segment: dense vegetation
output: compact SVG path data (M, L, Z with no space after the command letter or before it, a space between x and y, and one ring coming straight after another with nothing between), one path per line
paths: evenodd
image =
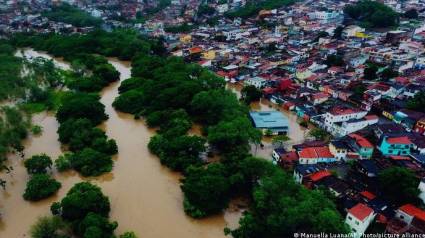
M47 173L47 170L52 168L52 161L50 157L44 154L41 155L35 155L30 158L26 160L25 160L24 164L27 170L28 174L42 174Z
M381 27L392 27L398 25L399 15L391 8L380 2L368 0L361 0L355 4L346 6L344 9L344 13L356 20L360 21L363 26L368 28Z
M227 16L233 18L240 17L245 19L256 15L261 9L269 10L278 8L291 5L296 1L294 0L263 0L261 1L248 1L246 5L234 11L233 11L226 13Z
M149 149L159 157L162 163L172 169L183 172L186 176L183 180L182 189L184 193L184 208L187 214L194 217L202 217L221 212L234 196L245 195L252 197L253 202L251 208L240 221L241 227L231 232L234 237L284 237L295 232L317 232L326 231L336 233L347 232L341 218L331 201L321 191L309 191L296 184L291 177L270 163L261 159L253 158L249 153L252 144L259 143L262 134L254 128L248 118L248 109L244 104L240 104L236 96L225 88L225 84L223 79L195 64L186 64L182 59L174 57L162 57L164 52L156 41L146 41L131 32L117 32L111 33L95 32L82 36L62 36L58 35L17 37L14 41L16 45L31 45L72 61L82 52L86 54L97 54L132 59L132 78L123 82L119 89L120 95L112 104L116 109L133 114L137 117L143 116L150 127L158 128L158 134L150 140ZM65 154L55 163L57 167L65 170L71 167L86 175L97 175L111 169L110 157L117 149L96 126L107 118L97 96L74 88L74 92L67 93L57 112L57 118L61 125L58 131L61 142L67 144L72 153ZM88 183L81 183L74 186L62 200L51 207L53 213L71 226L73 235L87 237L112 237L116 224L107 220L110 209L109 201L101 192L99 188ZM203 135L188 135L193 123L201 124ZM206 155L217 154L220 158L219 162L206 164ZM131 46L133 42L142 43Z
M57 181L46 174L33 174L27 184L25 191L23 195L24 199L26 200L37 201L48 197L56 193L57 189L58 191L61 186L61 183L57 182Z
M6 162L8 152L16 151L23 155L23 150L24 148L21 141L27 137L28 133L29 121L25 114L19 110L15 108L9 107L2 107L0 110L0 166L3 167L4 160Z
M69 148L73 153L69 153L61 157L55 163L58 169L62 171L72 167L84 176L97 176L101 174L112 170L113 162L111 156L117 153L118 149L116 143L113 139L108 139L104 131L95 127L108 118L105 112L105 106L99 102L100 97L96 94L78 93L68 93L63 103L56 113L57 120L61 123L58 129L59 139L63 144L68 144Z
M56 104L58 94L54 93L53 89L62 85L63 79L61 72L57 71L52 62L38 58L30 62L15 56L14 57L15 49L12 45L5 41L0 41L0 59L2 63L0 66L0 100L2 103L6 100L12 103L18 102L19 108L15 107L5 106L0 109L0 166L6 159L6 153L14 151L22 153L24 148L20 142L28 135L28 130L31 126L29 116L26 112L32 112L35 105L43 110L46 109L53 109ZM22 72L25 67L25 73Z
M35 155L25 161L24 164L31 179L27 183L27 185L23 196L25 200L36 201L46 198L56 193L62 185L47 174L48 170L52 168L52 161L50 157L44 154L39 155Z
M184 23L184 24L172 26L168 26L164 27L164 31L166 32L173 33L186 33L190 32L193 28L193 26L186 23Z
M418 111L423 112L425 113L425 91L422 91L418 93L412 98L407 101L407 108Z
M259 101L262 96L262 91L254 86L253 85L249 85L242 88L241 93L241 97L244 102L248 104L249 104L252 102Z
M99 26L103 21L99 18L93 17L88 13L76 7L70 5L66 3L63 3L59 5L52 7L51 11L45 12L42 15L53 21L68 23L78 27Z
M82 182L74 185L60 202L56 202L52 204L51 209L53 216L40 218L38 222L31 228L31 236L34 238L43 238L48 237L59 238L74 237L95 238L99 237L106 238L115 238L114 231L117 227L118 223L109 221L110 203L109 198L104 195L99 187L86 182ZM119 237L127 238L137 238L133 232L126 232Z
M18 47L32 47L37 50L44 50L57 57L64 57L65 60L72 62L76 56L83 54L96 54L108 57L117 57L123 60L130 60L136 55L140 53L146 54L152 51L156 54L164 54L164 49L163 51L161 40L153 40L142 37L137 32L129 30L120 30L109 33L101 30L97 30L83 35L78 34L68 35L53 34L39 35L32 35L18 34L13 37L12 42Z
M84 176L96 176L111 171L113 164L112 157L118 150L115 141L107 138L106 134L96 127L109 117L105 113L105 106L99 102L100 96L91 92L97 92L109 84L119 79L119 72L107 61L106 56L113 56L131 60L137 52L145 54L152 51L158 54L162 53L157 41L140 38L134 31L120 31L109 33L102 31L95 31L84 35L60 35L56 34L40 35L16 35L11 41L18 47L29 46L39 50L44 50L56 56L62 57L71 63L72 72L67 72L65 85L72 90L63 94L56 115L57 119L60 124L58 131L60 141L68 146L68 149L72 152L60 157L55 163L58 170L62 171L72 168L78 171Z
M418 188L419 180L411 170L405 168L399 167L393 167L383 170L378 176L381 188L385 197L395 205L399 206L408 203L420 204L418 197L420 192Z
M259 143L262 134L254 128L248 118L248 109L244 104L240 104L234 93L225 89L223 79L218 77L197 65L184 63L182 59L171 57L165 59L154 55L141 54L133 58L132 78L123 82L119 89L120 95L112 104L116 109L139 116L143 116L150 127L158 128L158 134L151 138L149 149L160 158L161 163L174 170L183 172L186 176L182 181L182 189L184 193L184 209L188 215L198 218L221 212L233 197L242 194L249 195L254 199L250 211L246 213L240 222L240 228L231 232L234 237L285 237L299 231L314 232L326 231L337 233L343 233L347 231L333 203L321 191L309 191L296 184L291 177L267 161L251 157L249 153L252 143ZM204 150L210 154L219 154L221 161L205 165ZM199 135L186 135L194 122L202 126L203 138Z

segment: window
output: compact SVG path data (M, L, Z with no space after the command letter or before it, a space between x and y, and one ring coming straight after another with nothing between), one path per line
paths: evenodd
M350 216L347 217L349 218L347 219L352 220L352 217Z
M359 225L359 222L357 221L354 223L357 225Z
M389 150L388 153L393 153L393 150Z

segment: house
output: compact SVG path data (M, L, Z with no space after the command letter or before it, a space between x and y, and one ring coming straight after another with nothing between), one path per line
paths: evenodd
M359 203L350 209L349 209L346 217L345 222L350 228L352 233L354 233L355 237L359 238L362 236L369 226L374 219L376 214L375 214L373 209L362 203Z
M305 80L313 75L313 72L309 69L307 67L305 68L297 68L295 76L296 76L296 78L302 81Z
M423 135L425 135L425 117L424 117L420 119L416 122L414 129L414 131L419 133Z
M342 32L342 37L345 38L355 37L357 33L366 31L365 30L365 29L355 25L352 25L345 27L343 31Z
M411 131L415 126L418 121L425 117L425 114L421 112L414 111L406 109L402 109L394 113L394 116L393 121L399 124L400 124L409 131Z
M332 108L331 107L330 111L325 113L325 124L329 131L332 127L334 123L348 121L351 119L360 119L366 116L367 112L359 109L349 108L336 106Z
M309 147L301 149L298 153L299 160L299 164L308 164L327 163L339 161L339 158L335 158L334 156L330 151L328 146L324 146L322 147Z
M373 144L367 140L367 139L362 136L358 134L350 134L349 137L352 138L351 143L349 143L351 148L357 153L358 153L360 159L369 159L371 158L373 154L374 148Z
M294 168L294 172L293 176L296 183L303 184L304 180L305 179L315 173L323 170L325 170L316 165L303 165L299 164Z
M345 142L340 140L334 140L330 142L329 147L330 152L333 154L336 159L341 160L345 160L348 152L349 148Z
M358 160L355 165L357 171L362 174L370 178L376 177L378 175L381 170L378 166L376 161L374 160Z
M289 130L289 124L288 120L281 112L277 111L269 111L257 112L253 111L251 112L250 113L250 117L255 127L263 132L263 134L280 135L287 134Z
M362 129L370 125L376 124L378 121L378 117L374 115L365 116L368 112L357 108L349 108L345 107L335 106L325 113L325 129L335 137L341 137L357 131Z
M311 95L311 100L314 106L315 105L320 104L328 100L329 98L329 94L322 92L317 92L319 93L315 93Z
M423 177L420 182L418 188L420 191L419 197L425 204L425 180Z
M394 219L391 220L387 226L386 231L387 233L400 234L410 233L411 234L421 234L425 233L425 211L411 204L406 204L397 209L395 214Z
M288 153L285 149L281 148L278 148L273 150L272 155L273 163L276 164L285 169L293 169L293 167L297 164L298 160L298 156L296 152L294 151L290 151Z
M383 136L380 143L378 147L382 154L386 156L393 155L409 155L413 144L407 136Z
M334 175L333 175L328 171L320 171L326 173L326 176L322 176L320 179L316 179L316 181L312 180L310 186L308 178L306 180L307 184L303 184L309 188L309 186L313 188L327 188L336 198L340 198L344 197L352 192L351 186L348 183ZM315 174L310 177L311 178L317 174Z
M260 89L261 88L265 87L267 82L268 81L264 78L256 76L257 77L251 77L247 79L244 81L244 85L250 85L255 86L255 87Z

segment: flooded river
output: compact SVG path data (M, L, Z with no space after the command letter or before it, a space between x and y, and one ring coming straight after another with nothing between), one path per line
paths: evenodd
M87 179L101 187L104 193L111 199L111 220L115 220L119 223L118 234L128 230L134 231L142 238L167 238L171 237L184 238L217 238L224 237L223 228L236 226L242 212L230 209L223 214L200 220L194 220L185 215L182 205L183 196L179 186L180 174L172 172L160 164L159 160L148 151L147 144L154 131L147 128L143 121L135 121L131 115L116 112L111 105L118 92L119 83L115 83L101 91L101 102L105 105L109 119L102 126L108 135L116 140L120 152L115 158L115 164L112 172L96 178ZM50 214L49 208L52 203L61 199L74 184L84 179L74 172L60 173L53 171L53 176L62 183L62 187L54 197L38 202L25 202L22 197L28 177L20 157L11 154L8 164L15 169L9 174L2 172L0 176L7 180L7 191L0 191L0 210L1 214L0 231L0 237L14 238L19 237L28 237L28 230L38 217ZM41 113L33 117L34 123L43 127L43 133L39 136L31 136L24 141L25 151L25 156L29 157L36 154L45 153L55 159L63 152L56 133L58 125L53 114ZM112 64L120 71L122 80L130 77L130 63L109 59ZM27 49L23 53L28 57L50 57L46 54ZM68 69L69 65L59 59L55 59L56 66Z

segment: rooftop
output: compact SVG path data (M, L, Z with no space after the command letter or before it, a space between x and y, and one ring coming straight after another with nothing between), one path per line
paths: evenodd
M411 204L407 204L402 206L398 209L409 215L419 219L425 221L425 211Z
M254 112L250 112L250 116L254 123L256 128L275 128L288 127L289 123L288 124L288 120L281 112L277 111L272 111L256 112L252 111Z
M374 212L373 209L362 203L359 203L353 207L352 208L348 210L348 214L349 213L358 219L358 220L363 221L363 220Z
M306 148L302 149L299 153L299 157L302 158L312 159L321 158L332 158L334 157L327 146L323 146L325 147L314 147Z

